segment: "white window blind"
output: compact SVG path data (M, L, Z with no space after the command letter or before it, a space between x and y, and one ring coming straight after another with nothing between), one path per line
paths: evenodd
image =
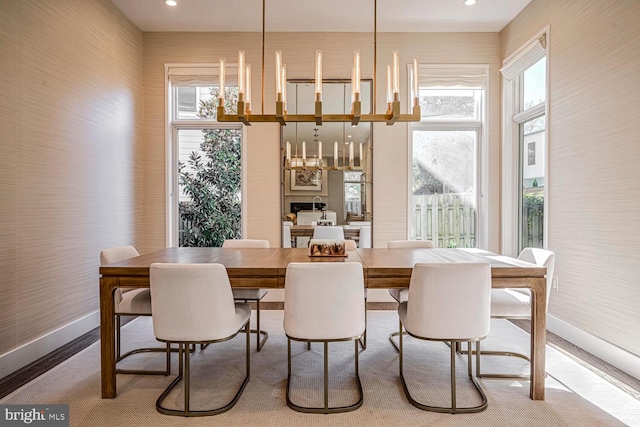
M506 80L511 80L522 73L541 59L546 56L546 34L542 34L540 37L525 47L519 52L505 60L501 69L500 70Z
M419 76L419 85L420 89L451 88L482 89L486 88L487 76L486 67L468 68L447 68L446 66L442 68L420 67L418 72Z
M168 72L168 77L172 87L212 86L218 85L219 80L219 67L169 67ZM228 66L225 69L225 86L230 86L237 85L237 66Z

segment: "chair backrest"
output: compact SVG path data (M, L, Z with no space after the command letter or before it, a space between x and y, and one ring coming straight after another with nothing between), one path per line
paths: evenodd
M547 285L546 291L547 303L547 309L549 302L553 282L555 263L555 254L551 251L546 249L526 247L522 251L518 257L518 259L541 266L545 266L547 269L546 277Z
M371 227L367 225L362 225L361 227L360 225L359 239L359 243L361 248L372 248Z
M287 225L283 222L282 231L282 247L285 248L291 248L291 226Z
M344 231L343 227L339 226L319 226L314 228L313 239L331 239L344 240Z
M285 284L284 328L287 335L294 338L315 339L336 339L357 337L365 331L364 283L363 270L361 263L351 262L315 262L313 263L291 263L287 266Z
M358 248L357 247L356 241L352 240L345 240L345 251L354 251Z
M225 248L269 248L269 240L251 239L230 239L228 240L224 240L222 247Z
M389 241L387 245L388 249L397 248L434 248L433 242L429 240L397 240L393 241Z
M133 246L127 245L129 246L123 246L105 249L100 252L100 262L102 266L139 256L139 252ZM134 288L116 288L114 295L114 299L116 311L122 300L122 293L132 290Z
M140 255L136 249L132 246L122 246L106 249L100 252L100 261L101 265L106 265L121 261L127 259L139 256Z
M357 227L364 226L371 226L371 221L350 221L349 224L351 226Z
M212 263L202 264L187 264L153 263L150 267L150 284L154 334L159 339L167 341L205 341L225 338L237 332L236 312L230 283L225 267L221 264Z
M411 277L405 322L406 329L417 336L440 339L459 339L482 338L488 336L490 325L491 286L491 273L490 264L483 262L471 262L467 263L419 263L414 266Z

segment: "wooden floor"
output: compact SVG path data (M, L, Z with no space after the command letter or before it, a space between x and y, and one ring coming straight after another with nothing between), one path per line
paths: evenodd
M0 380L0 398L4 397L91 345L99 340L100 336L99 327L91 331L39 359L27 366L5 377ZM578 363L617 386L636 398L640 400L640 381L565 340L550 332L547 332L547 343L571 357ZM396 303L368 303L368 309L396 309L387 307ZM512 322L529 333L530 324L528 320L517 320ZM263 303L261 309L281 309L281 303ZM126 324L134 318L122 316L122 323Z

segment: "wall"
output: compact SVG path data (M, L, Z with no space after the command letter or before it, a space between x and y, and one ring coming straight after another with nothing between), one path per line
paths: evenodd
M640 183L638 172L640 160L640 140L637 135L640 117L640 2L631 0L589 1L535 0L501 32L501 58L506 57L545 26L550 25L549 52L549 99L550 111L548 121L549 144L548 197L548 247L556 253L555 275L559 278L559 292L552 292L549 310L549 315L636 355L640 355L640 284L640 265L637 247L640 240L640 228L637 223L640 206Z
M152 32L144 34L145 128L146 163L145 181L145 225L146 251L165 247L165 192L164 63L216 62L222 55L229 62L236 62L238 49L245 49L247 62L252 64L252 111L261 112L261 33L181 33ZM489 103L491 110L488 141L489 175L488 190L483 200L487 203L489 231L486 246L493 251L499 249L499 107L499 35L495 33L391 33L378 35L378 73L382 76L395 48L401 51L401 63L408 63L415 54L422 63L489 63L491 68ZM265 44L265 92L264 113L275 114L273 50L283 50L283 62L287 64L287 76L291 79L311 78L314 72L314 54L316 49L323 49L323 77L328 78L345 78L350 76L354 49L361 49L362 78L373 78L373 33L267 33ZM388 240L406 238L407 228L408 124L397 124L391 127L377 123L374 127L374 165L373 184L374 242L375 246L385 246ZM254 163L248 171L249 209L253 206L261 207L261 215L250 214L247 237L256 238L258 232L273 245L280 245L280 227L281 199L273 196L273 191L262 192L252 190L267 177L274 179L274 185L279 186L279 134L274 132L271 139L263 132L261 142L249 140L249 158L272 151L276 154ZM380 81L377 88L377 112L385 111L384 84ZM406 78L401 79L402 105L406 105ZM269 125L255 124L248 128L250 132ZM252 149L261 149L260 154Z
M143 207L141 203L143 190L142 87L142 33L125 18L109 0L61 0L54 2L27 0L3 0L0 4L0 191L0 371L0 378L98 325L98 281L99 251L105 247L126 244L143 245Z

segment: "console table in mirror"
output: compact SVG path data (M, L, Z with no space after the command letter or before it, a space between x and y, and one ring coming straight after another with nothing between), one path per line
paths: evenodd
M350 123L325 122L320 125L311 122L289 123L281 128L282 181L283 246L288 247L290 238L294 246L305 247L309 237L288 237L301 234L302 230L287 230L283 227L311 226L319 219L331 220L336 225L357 228L356 232L350 230L349 235L360 243L359 228L363 225L370 227L362 232L370 234L361 242L371 246L372 195L372 124L361 122L354 126ZM344 114L351 112L351 82L347 80L323 80L322 114ZM287 84L287 114L314 114L315 102L314 80L289 80ZM372 99L372 80L361 80L361 110L362 114L371 113Z

